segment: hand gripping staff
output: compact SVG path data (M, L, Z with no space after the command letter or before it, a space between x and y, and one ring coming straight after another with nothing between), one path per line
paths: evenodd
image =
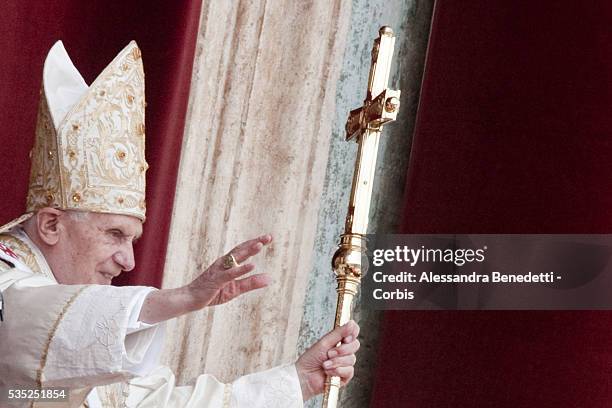
M345 223L345 232L340 237L340 244L332 259L332 266L337 282L337 291L338 295L334 327L342 326L350 320L352 312L352 303L361 281L362 270L361 257L366 248L365 243L372 190L379 140L384 124L395 120L399 109L400 91L388 89L387 85L394 46L395 38L391 28L384 26L379 29L379 37L374 40L367 93L363 106L350 112L346 127L346 141L354 140L359 144L353 179L348 211ZM326 379L322 408L337 408L341 378L333 376Z

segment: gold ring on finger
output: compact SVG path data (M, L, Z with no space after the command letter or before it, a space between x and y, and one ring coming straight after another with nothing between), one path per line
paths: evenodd
M239 264L236 260L232 253L228 253L230 254L225 255L223 259L223 265L224 269L230 269L239 266Z

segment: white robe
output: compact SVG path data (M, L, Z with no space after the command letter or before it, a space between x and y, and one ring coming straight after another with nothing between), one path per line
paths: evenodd
M22 386L69 387L72 397L70 403L47 405L54 407L79 407L87 395L87 404L90 408L109 407L186 407L284 408L303 407L300 385L294 365L287 365L242 377L230 384L223 384L210 375L200 375L192 386L177 386L171 369L157 365L163 339L163 325L150 325L137 321L146 295L156 289L147 287L118 287L99 285L58 285L42 255L22 231L12 231L13 236L20 239L9 242L0 238L0 258L14 264L13 269L0 260L0 288L4 301L3 307L4 321L0 323L0 387L11 388ZM30 403L25 401L11 405L0 400L0 406L30 407ZM35 407L47 406L38 402ZM13 249L19 259L12 256ZM25 243L27 248L17 246Z

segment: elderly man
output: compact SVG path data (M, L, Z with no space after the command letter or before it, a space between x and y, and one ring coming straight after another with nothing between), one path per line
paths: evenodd
M0 322L0 385L4 392L25 387L67 387L71 390L70 401L63 406L220 407L300 407L302 402L322 392L326 375L340 376L343 384L352 379L359 326L351 322L330 332L303 354L295 363L242 377L230 384L222 384L213 377L202 374L191 386L177 386L170 370L156 364L164 334L161 322L207 306L222 304L246 292L267 286L270 278L265 273L244 276L256 268L249 260L271 242L272 236L266 235L244 242L217 260L191 283L181 288L158 290L146 287L110 287L113 278L134 268L133 242L140 237L145 216L144 188L147 165L144 158L144 77L139 48L132 41L88 88L59 41L50 51L45 63L26 214L0 228L0 289L4 303L4 321ZM29 401L12 398L11 406L30 406Z

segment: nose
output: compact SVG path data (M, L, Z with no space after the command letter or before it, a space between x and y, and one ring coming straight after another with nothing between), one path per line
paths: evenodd
M123 271L130 271L134 269L135 265L134 253L133 248L133 244L130 242L128 242L118 251L113 255L113 259L116 263L120 265Z

